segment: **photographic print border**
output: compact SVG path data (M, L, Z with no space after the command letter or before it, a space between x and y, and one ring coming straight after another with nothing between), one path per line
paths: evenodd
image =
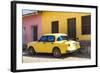
M36 2L21 1L12 1L11 4L11 71L13 72L17 72L30 71L34 71L47 70L62 69L67 69L80 68L93 67L97 67L98 65L98 50L97 47L98 49L97 45L98 47L97 39L98 41L97 32L97 28L98 22L97 24L98 20L98 7L97 6L83 5L79 5L69 4L65 4L51 3ZM94 36L96 36L95 41L96 39L96 64L94 65L81 66L69 67L62 67L52 68L48 68L34 69L29 69L17 70L16 66L17 66L16 60L17 62L16 58L17 54L16 56L16 43L17 45L16 40L17 42L16 36L17 38L16 33L16 28L17 30L16 25L17 27L16 22L16 9L17 11L16 6L18 4L29 4L42 5L46 5L59 6L63 6L67 7L65 6L72 7L80 7L85 8L83 7L88 8L92 8L96 9L96 16L95 14L96 18L96 21L95 19L96 23L95 22L96 26L96 29L95 27L96 31L96 35Z

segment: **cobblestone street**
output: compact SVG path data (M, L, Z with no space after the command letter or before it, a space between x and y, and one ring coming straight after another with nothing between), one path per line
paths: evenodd
M75 60L76 61L85 60L89 60L90 59L89 55L85 54L79 54L81 53L75 54L66 54L61 56L63 57L59 58L55 58L51 55L53 54L38 54L34 56L32 55L28 55L25 51L23 54L23 63L27 63L40 62L49 62L62 61L71 61Z

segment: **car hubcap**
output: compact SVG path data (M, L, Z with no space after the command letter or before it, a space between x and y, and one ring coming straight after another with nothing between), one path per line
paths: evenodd
M55 50L54 53L55 58L56 57L60 57L60 54L59 50Z
M33 53L31 49L29 49L29 53L33 54L31 53Z

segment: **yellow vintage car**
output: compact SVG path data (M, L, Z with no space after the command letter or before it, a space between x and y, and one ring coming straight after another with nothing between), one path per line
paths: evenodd
M54 57L61 57L62 54L69 53L70 51L70 53L74 52L79 49L80 49L80 43L76 41L69 39L69 36L68 38L67 34L56 33L54 34L45 34L42 36L41 37L38 41L33 42L29 42L27 45L27 47L29 51L29 53L33 54L40 53L52 53Z

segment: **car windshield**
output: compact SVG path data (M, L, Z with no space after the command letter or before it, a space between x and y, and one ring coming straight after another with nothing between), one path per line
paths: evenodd
M67 36L61 36L59 37L58 37L57 41L68 40L69 40L69 37Z
M42 42L46 42L47 41L47 37L46 36L42 36L39 41Z

